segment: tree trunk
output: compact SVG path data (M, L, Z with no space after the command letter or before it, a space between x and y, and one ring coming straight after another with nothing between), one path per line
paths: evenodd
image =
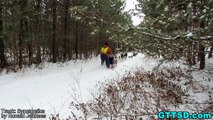
M41 62L41 52L40 39L37 38L39 38L40 24L40 20L41 14L40 16L41 13L40 12L41 6L40 8L41 4L41 0L37 0L36 13L36 33L35 33L36 47L37 51L36 52L36 59L38 60L36 60L39 65Z
M28 41L28 49L29 61L29 65L31 65L33 61L32 60L33 55L32 48L32 41L30 41L32 40Z
M19 45L18 43L19 47L19 67L22 68L22 46L23 42L22 44L23 40L23 22L21 19L20 24L20 26L19 30L20 28L19 39Z
M19 45L18 43L19 47L19 68L22 68L23 58L22 54L23 46L22 47L24 38L25 32L25 28L24 27L26 19L26 14L25 16L26 11L25 13L26 9L25 11L27 4L27 0L23 0L21 1L20 2L20 14L21 12L20 18L19 33Z
M56 24L57 20L55 19L57 19L56 12L56 0L51 1L53 2L53 29L52 38L53 36L52 41L52 51L53 59L53 63L56 63L57 59L57 55L56 44Z
M196 43L193 43L192 48L192 65L195 65L196 63L196 50L195 52L196 48Z
M81 38L80 51L80 59L82 59L83 51L83 34L84 36L83 31L82 29L81 34Z
M192 44L191 41L189 45L186 46L188 47L187 50L187 61L190 67L191 65L192 67L192 48L191 50L192 46Z
M67 33L68 19L69 10L70 0L64 0L65 9L64 20L64 36L63 45L64 51L63 52L63 56L64 62L66 60L67 54L67 50L68 52L67 47Z
M198 43L197 46L197 52L196 50L197 56L197 61L199 62L201 58L199 57L201 56L200 53L201 55L200 48L200 43Z
M213 42L211 42L211 46L210 51L208 57L209 58L213 57L212 56L213 48Z
M28 65L31 65L32 64L33 51L32 51L32 40L31 39L28 39L28 41L27 41L27 46L28 46L28 57L29 57ZM29 30L28 30L28 21L27 20L24 20L24 31L26 35L26 33L28 34L29 33ZM28 37L29 38L29 37Z
M76 59L78 59L78 43L79 35L78 37L79 33L78 28L79 27L77 21L76 24L76 29L75 36L76 34L75 41L75 49Z
M3 10L2 6L2 2L0 2L0 67L5 67L6 65L6 61L4 53L5 45L4 47L3 34L3 22L2 17L3 19L2 14L2 8Z
M200 65L199 69L204 69L205 67L205 48L202 44L201 42L199 45L199 51L200 55L199 53L200 57L199 55L200 61Z

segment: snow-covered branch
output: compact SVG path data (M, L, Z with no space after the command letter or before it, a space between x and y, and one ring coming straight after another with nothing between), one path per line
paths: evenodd
M149 33L145 32L140 32L141 34L152 37L159 39L168 40L175 40L179 38L181 37L178 35L174 37L163 37Z
M203 36L205 37L201 37L198 39L203 40L213 40L212 37L213 39L213 36Z
M159 35L156 35L151 33L140 31L139 32L139 33L144 35L159 39L166 40L176 40L180 38L189 38L194 41L212 41L213 40L213 36L207 36L197 37L193 37L193 35L189 36L189 35L182 36L178 35L174 37L170 36L171 37L163 37Z

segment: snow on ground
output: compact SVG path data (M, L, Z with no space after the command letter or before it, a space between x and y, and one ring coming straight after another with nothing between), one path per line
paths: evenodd
M113 78L122 77L125 73L129 72L133 72L138 69L143 69L149 71L157 65L157 60L146 58L141 53L135 57L126 59L118 63L117 67L113 69L108 69L104 66L100 66L100 59L97 57L90 60L72 61L66 63L60 64L55 64L47 63L43 64L44 68L43 69L31 68L27 68L23 70L16 73L7 73L9 74L2 73L0 76L0 109L4 108L5 109L40 109L44 109L48 120L51 114L58 114L59 112L61 119L70 116L70 111L69 106L70 102L76 99L80 102L85 102L91 99L90 93L92 92L91 90L98 82L102 82Z
M201 92L196 92L194 93L195 99L197 99L200 103L204 103L210 99L213 99L213 58L211 58L206 60L206 68L203 70L197 70L192 72L192 75L196 81L197 82L202 85Z
M154 68L159 64L158 60L150 58L146 58L143 54L140 54L135 57L129 58L125 60L120 60L117 66L113 69L107 69L105 65L101 67L99 57L93 58L89 60L70 61L65 63L51 64L53 63L45 63L40 66L44 67L41 69L30 67L32 68L26 68L16 73L0 73L0 109L33 109L44 109L48 120L51 114L59 114L61 118L66 118L71 115L69 107L70 103L71 102L76 100L80 102L85 102L92 99L90 94L93 92L92 89L95 89L98 83L107 82L107 80L119 78L130 72L135 73L133 72L139 69L142 69L146 71L150 71ZM204 81L199 81L212 73L209 73L209 69L213 69L213 58L207 60L207 69L198 71L194 71L192 74L197 81L205 86L208 86L213 94L213 77L212 75L211 80L207 79ZM208 91L205 90L200 92L191 91L190 95L195 97L194 99L201 103L209 99ZM180 67L184 69L184 66L179 62L173 62L162 65L165 67ZM186 108L182 105L183 109Z

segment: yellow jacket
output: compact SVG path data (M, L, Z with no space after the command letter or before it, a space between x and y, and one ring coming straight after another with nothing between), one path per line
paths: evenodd
M108 55L112 54L112 52L110 48L108 47L102 47L101 50L101 54L105 54Z

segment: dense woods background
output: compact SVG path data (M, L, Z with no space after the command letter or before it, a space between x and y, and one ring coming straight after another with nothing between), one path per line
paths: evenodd
M54 62L61 62L73 59L77 59L88 58L99 54L99 50L102 43L106 41L110 42L113 48L119 47L121 51L131 50L132 51L141 51L151 56L161 56L167 60L178 59L182 57L186 58L189 65L194 65L200 61L200 67L202 70L205 66L205 54L209 54L211 58L213 45L212 39L213 33L213 0L207 0L192 1L178 0L173 1L163 0L157 0L153 1L147 0L137 0L138 4L135 6L139 13L145 13L144 21L138 26L133 26L129 12L124 12L125 2L124 0L1 0L0 5L0 63L1 67L12 66L17 66L21 67L33 64L38 64L45 61ZM204 49L208 47L211 49Z
M112 0L1 0L0 5L0 48L1 67L14 65L18 65L21 69L23 65L39 64L44 61L59 62L74 59L88 58L99 53L100 44L109 40L114 34L120 34L123 27L132 25L132 23L129 15L123 11L124 7L124 1L116 0L110 1Z
M171 0L173 1L165 0L157 0L153 1L149 0L136 0L140 3L136 7L138 10L146 15L143 22L139 27L135 29L135 37L136 43L141 43L137 47L141 49L146 53L152 56L158 56L160 55L166 59L172 60L173 59L177 59L184 58L187 62L189 66L196 65L199 61L200 65L200 69L205 68L205 56L211 57L212 53L213 43L212 44L213 38L213 0L200 0L196 1L190 0ZM137 40L139 39L143 39L142 42Z

